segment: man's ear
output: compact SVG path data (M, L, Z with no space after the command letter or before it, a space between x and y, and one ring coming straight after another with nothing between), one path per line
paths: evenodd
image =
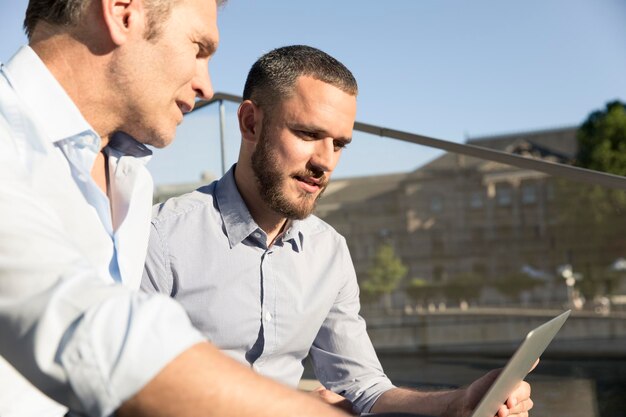
M261 109L254 103L250 100L245 100L240 105L237 112L240 130L243 141L253 142L253 143L257 141L260 127L261 113Z
M141 37L145 33L146 23L146 12L143 0L102 0L102 11L104 22L113 43L119 46L126 42L131 35L138 33Z

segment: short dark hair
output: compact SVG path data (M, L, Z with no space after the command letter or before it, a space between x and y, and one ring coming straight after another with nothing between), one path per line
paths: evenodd
M251 101L270 112L274 104L290 96L292 92L297 79L301 76L308 76L334 86L351 95L356 96L358 92L357 82L352 73L340 62L321 50L306 45L292 45L275 49L261 56L253 65L248 74L243 93L243 99Z
M44 21L52 25L70 27L75 26L80 22L83 13L87 6L92 0L30 0L26 12L24 23L24 29L26 34L30 38L36 26L40 21ZM146 0L148 23L146 30L145 36L147 40L155 39L160 32L161 23L165 20L171 9L171 7L177 0ZM216 0L218 6L225 4L227 0Z

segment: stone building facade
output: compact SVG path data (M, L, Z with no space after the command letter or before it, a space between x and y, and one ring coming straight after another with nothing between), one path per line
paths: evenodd
M424 298L448 302L454 297L446 294L445 287L460 289L465 281L480 286L479 291L464 290L470 301L483 304L521 303L528 304L559 305L572 297L558 271L563 265L571 264L577 274L595 285L589 292L606 291L611 262L625 254L624 240L616 233L612 243L599 245L600 237L595 225L586 221L591 215L584 207L572 210L580 202L577 192L585 186L551 177L545 174L466 156L447 153L410 173L339 180L332 184L318 206L317 213L347 238L360 279L365 279L374 251L383 242L391 242L410 272L395 297L397 304L408 303L403 294L416 280L442 290L428 293ZM576 152L576 128L564 128L471 139L470 144L554 162L569 164L573 162ZM610 227L626 233L626 224L622 220Z

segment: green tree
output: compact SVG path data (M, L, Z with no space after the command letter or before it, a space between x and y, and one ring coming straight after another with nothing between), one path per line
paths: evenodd
M554 235L554 247L560 261L570 263L583 274L583 281L577 285L586 296L602 293L613 287L611 278L607 275L610 264L617 258L626 255L626 191L584 184L567 180L557 180L554 216L555 221L550 226ZM607 103L604 109L592 112L582 124L577 132L578 148L575 164L580 167L625 176L626 172L626 104L617 101Z
M542 282L527 275L521 272L509 274L493 282L493 285L496 289L500 293L511 300L517 299L523 291L530 290L539 285L543 284Z
M617 175L626 176L626 104L617 101L607 103L605 109L592 112L580 127L577 133L578 149L576 160L576 165L585 168ZM626 193L620 190L608 189L598 186L585 186L578 187L576 191L578 204L591 213L590 221L596 222L596 226L611 220L614 215L621 215L626 209Z
M593 271L587 273L581 281L576 283L576 289L588 300L592 300L595 296L602 295L615 295L619 287L620 283L624 278L623 272L615 271L605 268L597 268Z
M384 243L378 249L375 255L372 265L368 271L368 277L361 285L361 290L368 300L377 300L384 295L385 308L389 311L391 310L391 304L390 295L397 287L400 282L407 274L407 268L396 254L393 246L389 243Z
M485 277L472 273L464 273L456 276L444 284L443 290L444 294L448 300L456 302L463 300L469 301L476 300L480 297L484 283Z
M578 142L578 151L575 165L586 168L618 175L626 176L626 105L618 101L608 102L605 109L592 112L578 130L577 138Z
M424 279L420 278L413 278L408 284L405 290L406 294L417 303L425 303L442 297L442 285L434 283L430 283Z
M405 290L408 295L416 302L426 303L430 301L445 300L458 303L462 300L469 301L476 300L480 297L484 283L484 277L471 273L463 273L443 283L430 283L423 279L419 278L412 279L408 284Z

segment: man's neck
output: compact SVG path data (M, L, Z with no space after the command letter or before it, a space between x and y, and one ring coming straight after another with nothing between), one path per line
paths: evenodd
M91 176L98 186L103 192L105 195L109 196L109 177L108 162L108 158L104 151L101 150L96 156L91 172Z
M254 195L256 202L249 202L242 193L242 197L252 217L259 227L266 233L267 237L266 245L269 247L274 243L277 238L283 231L288 219L269 208L265 202L261 200L258 194Z
M289 220L283 218L283 220L282 224L281 224L276 227L272 228L272 232L268 232L266 229L262 229L266 232L267 236L267 239L266 244L268 248L272 246L275 242L279 236L281 236L284 232L286 227L289 222Z
M110 88L107 89L105 55L99 57L90 52L87 46L74 39L69 33L57 33L54 27L43 22L38 23L36 33L34 33L29 46L33 49L82 114L85 119L102 138L112 133L115 129L115 121L111 120L110 115L115 113L111 110Z
M30 43L31 47L72 100L85 119L101 137L100 151L96 156L91 171L91 176L101 190L108 196L108 164L107 157L103 150L107 145L112 128L106 115L112 113L101 111L108 108L102 101L106 100L107 91L100 88L102 84L100 80L104 77L102 63L93 61L93 54L88 51L87 46L79 42L67 33L59 32L54 26L41 22L37 26Z

